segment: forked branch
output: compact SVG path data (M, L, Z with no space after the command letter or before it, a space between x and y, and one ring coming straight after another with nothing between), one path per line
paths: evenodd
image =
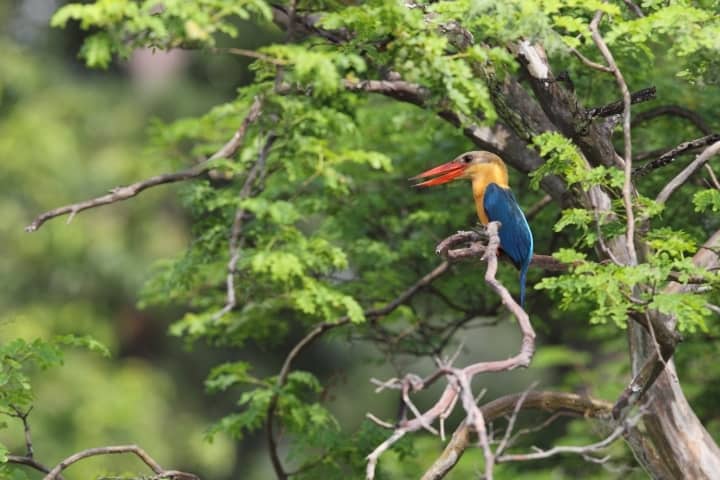
M376 465L381 455L406 434L422 429L426 429L439 419L441 423L440 432L444 431L441 424L459 401L465 412L467 423L473 425L479 435L480 444L485 454L485 478L492 480L494 457L490 448L483 411L478 407L470 386L474 376L483 373L505 371L528 366L535 351L535 335L527 314L512 297L509 292L496 278L498 263L497 253L500 242L498 232L500 226L498 222L492 222L486 226L485 233L488 239L483 258L487 264L485 280L501 299L503 303L517 319L522 335L520 350L516 355L505 360L475 363L462 368L452 367L452 360L438 361L438 369L425 379L411 373L400 379L392 379L386 382L374 381L378 386L378 391L388 388L397 389L403 392L414 393L425 389L438 380L444 377L447 384L435 405L422 414L405 401L408 410L416 412L414 418L400 420L395 426L391 436L375 448L367 457L366 479L374 480ZM478 233L472 232L461 232L442 242L438 247L438 253L447 254L456 242L465 242Z

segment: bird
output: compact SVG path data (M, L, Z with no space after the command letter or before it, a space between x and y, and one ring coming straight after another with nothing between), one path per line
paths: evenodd
M417 187L429 187L463 179L471 180L474 199L479 220L484 225L496 220L501 223L499 233L501 249L511 260L520 273L520 304L524 307L527 272L533 255L533 235L525 216L509 186L509 180L507 168L504 162L498 155L485 151L470 151L460 155L451 161L430 169L415 176L411 180L428 179L414 185Z

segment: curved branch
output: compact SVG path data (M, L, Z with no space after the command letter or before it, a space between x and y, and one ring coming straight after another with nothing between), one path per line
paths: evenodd
M503 303L517 319L522 335L521 345L518 353L505 360L474 363L463 368L454 368L450 366L451 361L438 361L439 368L425 380L413 374L408 374L402 379L393 379L387 382L379 382L379 389L390 388L417 392L425 389L444 375L447 381L447 385L435 404L426 412L411 419L402 419L396 426L391 436L372 451L368 456L366 475L367 480L374 480L375 470L379 457L407 433L426 428L439 418L441 422L451 413L459 398L466 413L466 422L473 425L479 433L480 443L486 458L485 475L488 480L492 479L494 457L489 445L483 412L477 407L470 385L474 376L482 373L504 371L528 366L535 351L535 333L529 321L528 315L513 298L508 291L495 277L498 266L497 252L500 244L499 233L500 223L491 221L485 228L488 243L482 258L487 264L485 281L501 299ZM436 251L445 256L453 244L452 239L466 241L475 236L482 237L478 232L459 232L440 243Z
M302 351L328 331L337 327L348 325L351 321L348 316L344 316L333 322L323 322L317 325L304 337L296 344L288 354L279 373L275 392L270 400L265 421L268 446L274 470L278 479L286 479L289 475L284 469L277 450L277 444L275 440L274 429L275 416L281 390L285 386L292 364ZM445 261L440 264L397 297L382 307L366 310L364 314L366 318L374 321L391 313L401 305L407 302L416 294L446 272L449 268L449 262Z
M660 116L667 115L680 117L686 119L695 125L703 134L708 135L712 133L712 130L699 113L690 109L677 105L663 105L648 109L635 115L632 121L632 125L636 126Z
M114 187L108 194L87 200L63 206L40 214L25 228L26 232L35 232L47 221L53 218L69 214L68 223L73 219L76 214L82 211L130 199L145 190L159 185L177 182L196 178L204 174L209 168L208 163L213 160L230 157L240 148L250 124L257 120L261 112L261 97L255 97L249 112L231 139L209 158L191 168L179 172L169 173L154 176L147 179L124 186Z
M717 141L706 149L692 162L687 166L663 188L656 198L656 202L661 203L665 203L675 190L684 184L694 172L699 169L712 157L720 152L720 141Z
M93 456L117 454L130 453L134 454L156 474L155 478L163 478L175 480L201 480L198 476L190 473L163 469L150 455L137 445L122 445L118 446L114 446L91 448L76 453L63 460L50 470L43 480L53 480L57 478L62 471L71 465L79 461Z
M509 415L516 409L523 395L526 395L521 404L520 410L540 410L552 413L565 412L588 418L610 420L612 404L603 400L595 399L570 393L547 391L532 391L503 396L480 407L487 422ZM470 444L472 426L463 421L458 427L442 453L424 474L421 480L437 480L442 478L454 467Z

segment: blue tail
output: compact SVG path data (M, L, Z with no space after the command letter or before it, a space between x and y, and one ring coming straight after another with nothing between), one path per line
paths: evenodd
M525 293L526 285L526 277L529 266L530 261L526 261L521 267L520 272L520 305L524 308Z

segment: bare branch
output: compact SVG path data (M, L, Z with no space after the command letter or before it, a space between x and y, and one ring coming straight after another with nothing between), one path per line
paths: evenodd
M391 447L393 443L409 432L413 432L432 424L436 420L449 414L450 406L455 404L459 396L466 414L466 422L474 427L479 435L479 440L485 455L485 477L490 480L492 476L494 456L490 449L483 412L477 407L470 387L473 376L481 373L505 371L528 366L535 350L535 335L527 314L512 297L509 292L496 278L498 263L497 253L500 242L498 222L491 222L486 227L485 233L489 239L482 258L487 264L485 281L501 299L503 303L516 318L522 334L520 350L516 355L505 360L475 363L462 368L452 368L448 365L441 364L438 370L422 381L416 381L417 375L409 374L401 380L395 379L389 383L394 388L405 389L409 384L411 393L425 389L443 375L447 380L447 386L434 405L423 414L412 419L400 421L392 435L368 456L367 480L373 480L377 461L380 455ZM481 236L478 232L459 232L449 238L462 241ZM438 246L438 253L447 254L453 242L447 239Z
M536 449L534 453L518 454L505 454L497 458L498 463L502 462L521 461L528 461L548 458L558 454L569 453L584 455L604 449L621 437L626 432L637 424L641 416L639 414L616 428L608 437L596 443L584 446L556 446L548 450L544 450Z
M592 118L595 117L606 117L623 113L624 106L624 100L622 99L617 101L601 106L588 109L586 113L588 117ZM634 104L643 102L655 99L656 95L656 87L652 86L652 87L645 88L631 94L631 103Z
M711 134L712 130L699 113L690 109L676 105L662 105L646 110L635 115L632 121L632 125L635 126L655 118L666 115L679 117L687 119L692 123L705 135Z
M240 147L250 124L260 116L261 102L260 98L256 97L247 115L231 139L209 158L191 168L178 172L157 175L129 185L116 187L110 190L110 193L91 199L63 206L43 213L38 216L25 228L25 232L33 232L39 229L46 221L59 216L68 215L68 224L76 214L82 211L130 199L145 190L159 185L177 182L196 178L206 173L210 161L221 158L227 158L233 155Z
M532 391L526 394L522 393L503 396L482 406L481 410L487 423L496 419L512 413L519 403L522 410L541 410L553 413L569 413L589 418L594 418L609 421L612 406L610 403L570 393L546 391L542 392ZM423 476L421 480L437 480L442 478L453 468L469 445L470 441L471 426L466 422L462 422L456 430L443 452ZM525 400L520 404L519 399L525 394Z
M717 141L706 149L699 155L663 188L656 198L656 202L661 203L665 203L672 193L686 182L690 177L694 173L704 165L712 157L720 152L720 141Z
M175 480L201 480L198 476L190 473L173 470L165 470L146 452L141 448L136 445L122 445L118 446L114 446L91 448L76 453L66 458L56 465L42 480L53 480L57 478L62 471L71 465L83 459L95 456L117 454L130 453L134 454L156 474L155 478L163 478Z
M44 465L40 463L33 458L28 456L7 455L7 462L12 464L16 464L28 466L46 474L50 472L50 469ZM56 478L59 480L62 480L62 476L58 475Z
M660 155L657 159L646 163L635 169L634 168L633 175L637 177L645 175L655 169L668 165L678 156L691 150L706 146L716 142L720 141L720 134L711 134L697 139L682 143Z
M637 265L637 256L634 239L635 223L632 201L633 188L632 181L632 153L631 130L631 106L632 102L630 92L622 74L616 63L599 30L599 24L603 16L603 12L598 10L590 24L591 37L612 71L623 96L623 111L622 115L623 121L624 151L624 168L623 201L626 213L626 246L629 264Z
M635 15L639 17L643 17L645 16L639 6L635 4L632 0L623 0L626 5L627 6L632 10Z

